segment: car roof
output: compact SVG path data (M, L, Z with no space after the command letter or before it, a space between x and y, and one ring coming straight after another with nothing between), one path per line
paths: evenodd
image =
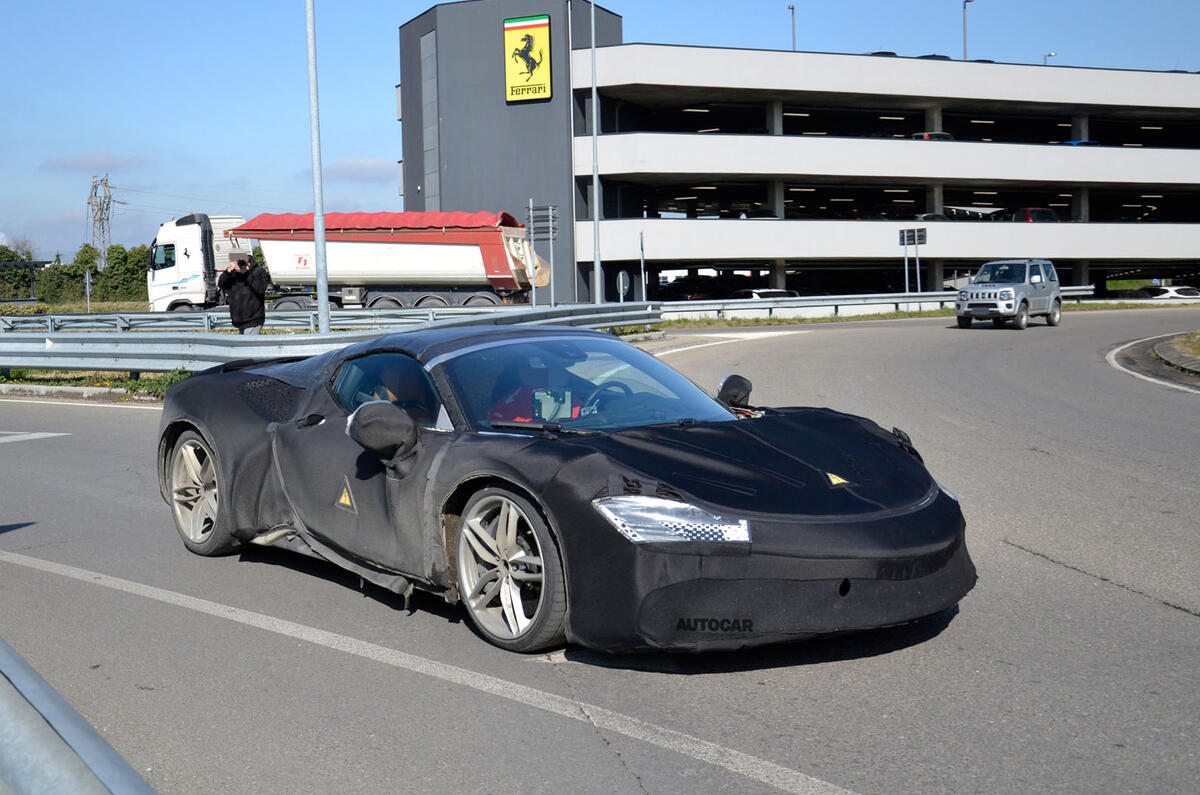
M494 326L469 325L465 326L437 326L393 333L352 345L340 352L348 358L380 351L398 351L414 357L424 363L457 350L491 342L530 339L548 336L560 337L564 335L584 337L613 338L609 335L588 329L565 326L532 326L528 325Z
M331 351L300 359L265 361L261 363L239 362L223 366L219 369L236 369L263 374L296 386L308 386L332 363L373 353L384 352L397 352L414 357L423 364L450 353L482 344L501 341L535 340L541 337L556 337L571 336L581 338L617 339L608 334L570 326L492 325L456 325L427 327L387 334Z

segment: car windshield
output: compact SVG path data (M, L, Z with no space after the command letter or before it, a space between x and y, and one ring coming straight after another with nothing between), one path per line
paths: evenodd
M603 337L583 338L565 336L500 343L472 350L450 358L442 365L472 428L512 427L513 423L552 424L568 429L608 431L632 427L685 421L728 421L736 418L725 408L676 371L631 345Z
M1025 281L1025 263L1011 263L991 262L984 264L974 278L972 282L976 284L993 283L1020 283Z

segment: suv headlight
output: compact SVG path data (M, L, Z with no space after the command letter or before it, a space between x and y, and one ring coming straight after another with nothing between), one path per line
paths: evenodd
M616 529L629 540L636 543L688 541L697 542L724 542L747 543L751 540L747 520L732 519L715 514L692 504L648 496L618 496L595 499L591 504Z
M1010 289L1000 290L999 297L1000 300L1012 300L1014 296L1014 292Z
M968 291L959 291L958 296L960 301L968 301Z

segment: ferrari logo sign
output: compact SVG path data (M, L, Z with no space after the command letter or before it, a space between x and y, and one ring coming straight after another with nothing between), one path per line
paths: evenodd
M353 496L348 483L348 476L344 480L343 487L338 496L335 502L335 506L352 514L357 515L357 511Z
M505 80L506 101L510 103L534 100L546 100L551 98L550 15L539 15L504 20Z

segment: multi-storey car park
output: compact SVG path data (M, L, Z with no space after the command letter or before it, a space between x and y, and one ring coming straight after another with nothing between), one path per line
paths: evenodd
M598 238L607 300L615 300L618 271L633 276L632 297L642 297L638 263L644 252L649 298L659 294L659 273L708 269L757 277L715 288L760 284L809 292L879 292L905 288L900 229L926 228L926 243L919 249L923 288L936 289L993 258L1052 258L1066 284L1104 284L1107 278L1159 277L1200 284L1200 74L958 61L939 55L843 54L622 43L622 18L597 6L595 64L600 125L593 143L591 7L582 0L530 4L521 0L470 0L437 5L400 27L401 83L396 100L404 131L400 183L407 210L505 209L523 216L529 203L557 206L561 221L554 250L558 299L591 301L594 242ZM505 35L506 19L512 36L531 28L531 46ZM594 146L601 201L592 200ZM535 80L545 82L545 92L527 100Z

